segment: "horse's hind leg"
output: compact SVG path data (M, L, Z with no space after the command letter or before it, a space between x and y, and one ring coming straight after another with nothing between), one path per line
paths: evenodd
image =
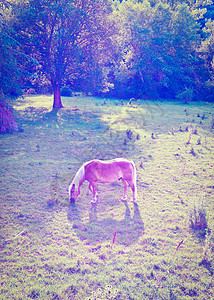
M90 182L88 186L87 197L89 195L89 191L91 191L93 194L93 191L91 183Z
M137 201L136 200L136 188L135 184L131 181L128 181L128 183L133 193L133 202Z
M120 200L125 201L126 201L127 197L127 189L128 185L126 181L127 180L124 180L123 178L121 179L124 186L124 194L122 199Z

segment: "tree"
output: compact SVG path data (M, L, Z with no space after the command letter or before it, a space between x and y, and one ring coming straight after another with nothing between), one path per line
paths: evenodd
M204 31L206 35L206 37L202 42L199 49L199 53L202 58L203 58L205 65L207 68L209 72L209 78L210 79L205 82L204 91L204 98L211 101L214 101L214 22L210 18L205 24Z
M54 94L53 108L62 108L60 92L61 85L69 78L76 78L80 72L80 65L83 69L86 63L90 53L96 52L99 47L103 48L103 42L109 37L108 22L108 13L110 8L105 0L47 0L30 0L27 2L20 2L16 10L16 17L14 18L13 27L17 34L16 36L26 53L38 61L37 71L44 72L52 85Z
M178 4L174 9L168 4L157 1L151 5L151 1L142 1L128 0L118 4L117 11L117 16L122 22L123 33L124 37L122 42L123 46L123 56L116 71L116 84L120 85L123 80L123 86L127 90L126 94L130 97L138 97L141 95L146 95L150 97L167 96L173 97L181 92L181 90L187 88L195 88L199 82L198 68L203 63L200 59L196 50L200 42L199 27L187 4Z
M11 28L8 24L5 11L11 7L9 3L5 1L1 1L0 4L0 85L1 93L9 97L15 98L21 94L21 85L19 79L21 78L22 72L21 68L18 67L21 63L21 60L23 60L22 55L19 50L19 44L16 39L12 38L13 32Z
M13 36L13 31L9 24L9 20L8 16L7 11L11 9L11 5L9 1L1 1L0 4L0 133L4 133L17 131L18 127L14 118L11 107L8 100L15 99L22 94L22 87L23 77L26 76L23 66L27 64L29 60L24 53L20 51L20 45L17 40Z

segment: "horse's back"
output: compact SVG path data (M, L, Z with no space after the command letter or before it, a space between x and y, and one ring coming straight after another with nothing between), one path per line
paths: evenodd
M134 170L133 163L125 159L119 158L115 158L117 159L103 161L99 160L95 160L91 161L85 164L85 176L86 180L90 181L101 182L113 182L121 178L123 178L127 180L131 180L134 174Z

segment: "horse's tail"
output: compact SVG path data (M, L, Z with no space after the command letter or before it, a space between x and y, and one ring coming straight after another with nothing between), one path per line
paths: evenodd
M137 176L136 169L135 165L133 161L131 161L131 163L133 167L133 182L135 186L135 191L137 196Z

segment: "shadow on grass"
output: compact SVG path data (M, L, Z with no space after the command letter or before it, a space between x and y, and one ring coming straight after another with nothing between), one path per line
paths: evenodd
M127 203L128 202L124 202L125 208L126 208L125 213L124 219L120 221L112 218L106 218L99 220L97 216L97 204L93 204L89 212L89 221L86 225L81 221L79 213L78 208L75 203L70 206L68 212L68 220L73 223L73 228L77 235L80 240L85 240L89 243L92 244L109 240L111 243L122 244L128 246L136 242L143 233L144 231L144 225L140 213L138 206L135 202L134 205L134 214L131 218L131 212Z
M55 108L50 111L46 108L42 107L38 108L32 107L28 107L22 111L16 112L18 118L22 123L31 124L36 126L40 126L42 125L48 127L54 127L58 128L60 126L79 127L88 127L94 126L99 127L99 119L94 113L86 112L80 112L79 109L63 108Z

